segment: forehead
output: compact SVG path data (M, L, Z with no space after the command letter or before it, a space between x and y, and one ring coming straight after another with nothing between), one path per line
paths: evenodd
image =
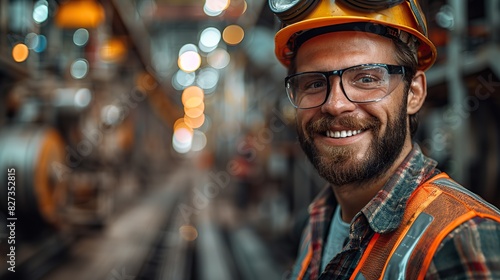
M396 64L395 48L393 42L389 39L382 36L366 32L348 31L336 32L327 33L314 37L303 43L297 52L296 61L297 70L301 71L316 70L324 70L339 69L361 64L370 63L379 63Z

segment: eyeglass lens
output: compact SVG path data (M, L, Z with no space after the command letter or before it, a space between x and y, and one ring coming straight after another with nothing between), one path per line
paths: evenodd
M391 75L388 70L388 66L374 65L364 65L349 68L342 70L327 72L307 72L295 74L288 77L286 87L289 98L293 105L298 108L311 108L321 106L326 100L331 89L331 75L337 75L341 76L341 88L348 99L352 102L356 102L361 103L378 101L388 95L401 81L403 76L402 72L397 72L398 74Z

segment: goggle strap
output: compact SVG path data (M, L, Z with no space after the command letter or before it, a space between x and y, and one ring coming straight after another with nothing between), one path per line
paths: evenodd
M408 45L413 49L418 42L416 38L410 34L404 31L394 28L378 24L363 22L355 22L351 23L347 23L338 25L333 25L311 29L295 34L295 38L290 39L291 44L289 49L294 52L305 42L310 39L319 35L327 33L345 31L356 31L367 32L383 36L392 39L396 39Z
M408 0L411 9L413 14L414 15L418 25L422 30L421 30L423 34L427 37L428 35L427 27L426 26L425 19L423 13L418 5L415 0Z

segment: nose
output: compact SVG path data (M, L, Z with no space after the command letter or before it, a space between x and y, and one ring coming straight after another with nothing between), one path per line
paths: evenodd
M326 102L321 106L321 110L323 113L327 113L334 116L337 116L343 113L352 111L356 108L356 104L350 101L345 94L342 88L340 76L334 76L330 78L330 85L331 85Z

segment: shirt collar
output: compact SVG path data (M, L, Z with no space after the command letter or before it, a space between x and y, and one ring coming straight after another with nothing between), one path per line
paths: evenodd
M376 195L361 211L366 218L371 228L376 232L380 233L389 232L395 230L401 222L406 206L407 201L412 192L423 182L440 171L436 169L437 162L432 159L425 156L417 143L413 143L413 148L398 168L396 172ZM311 215L324 215L328 213L333 213L333 209L336 204L334 194L330 185L321 191L308 208ZM327 216L322 218L327 221L332 218ZM352 220L357 220L360 213Z
M432 159L425 156L418 145L419 144L413 143L413 148L398 168L394 175L388 181L384 186L366 206L361 211L365 216L371 228L376 232L381 233L393 231L400 225L408 199L413 191L423 182L440 171L436 169L437 162Z
M328 186L322 189L318 194L313 201L309 206L308 210L311 215L323 210L333 208L336 204L334 194L332 189L330 185L328 185Z

